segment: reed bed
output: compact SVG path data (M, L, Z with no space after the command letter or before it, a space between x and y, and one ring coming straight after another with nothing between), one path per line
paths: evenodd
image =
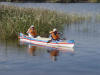
M0 5L0 38L3 39L17 39L18 37L18 33L23 32L21 33L26 33L26 32L31 25L34 25L37 31L38 35L48 37L49 33L49 31L53 29L53 28L57 28L58 30L62 31L64 27L64 25L68 25L68 26L72 24L73 23L81 23L85 21L85 20L89 18L90 17L85 16L81 16L77 14L70 14L58 12L45 9L41 8L24 8L12 6L4 5Z
M99 12L96 16L95 22L100 23L100 14Z

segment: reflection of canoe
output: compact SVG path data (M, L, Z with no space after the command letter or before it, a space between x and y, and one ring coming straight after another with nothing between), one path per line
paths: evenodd
M45 46L54 47L66 47L73 48L74 46L74 40L65 40L53 41L48 43L48 41L51 39L42 37L32 38L30 37L21 33L20 32L20 37L19 35L20 41L21 41L33 44L41 45Z
M38 50L42 49L45 50L58 50L64 52L69 52L73 53L74 52L74 48L64 47L53 47L41 45L33 44L27 43L29 42L20 41L20 45L28 45L28 48L31 48L33 46L39 48Z

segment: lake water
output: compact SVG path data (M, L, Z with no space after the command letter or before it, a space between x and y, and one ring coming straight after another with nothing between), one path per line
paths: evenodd
M64 35L67 39L71 39L75 40L75 48L73 49L67 49L65 50L61 49L57 49L44 47L36 46L37 45L24 44L24 43L20 45L20 43L19 41L11 42L4 41L0 41L0 75L42 75L40 74L47 75L87 75L99 75L100 73L100 22L95 20L95 16L98 14L100 14L100 4L98 3L74 3L76 4L66 3L62 4L58 3L2 3L12 5L23 7L39 7L48 9L52 10L56 10L60 12L75 13L81 14L82 15L89 14L93 15L91 21L85 21L84 23L80 24L74 24L69 27L69 29L66 25L64 28Z

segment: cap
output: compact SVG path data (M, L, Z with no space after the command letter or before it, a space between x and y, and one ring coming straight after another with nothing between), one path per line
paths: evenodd
M31 28L35 26L33 25L31 25Z
M54 27L53 32L57 31L56 27L55 29Z

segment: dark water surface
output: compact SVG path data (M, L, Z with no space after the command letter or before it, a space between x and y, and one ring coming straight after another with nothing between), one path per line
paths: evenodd
M18 41L14 42L0 41L0 75L52 75L50 74L55 75L99 75L100 73L100 22L95 21L94 16L95 14L100 13L100 4L93 3L89 4L88 3L84 4L78 3L80 4L75 3L77 4L48 4L50 3L44 4L38 4L30 3L32 4L29 6L34 5L36 7L35 5L41 6L42 7L47 8L46 5L49 5L48 8L52 8L51 7L55 9L56 6L57 10L61 11L61 7L63 11L65 11L71 12L71 13L78 10L81 12L79 13L84 13L81 9L75 8L77 7L82 8L85 12L94 14L93 15L93 17L92 21L88 22L87 21L81 24L74 24L69 27L65 26L64 35L67 39L71 39L75 40L75 48L73 49L67 49L65 50L57 49L42 47L33 45L25 44L20 45ZM19 6L20 4L19 2L19 4L17 3ZM70 7L70 10L66 10L69 9ZM24 3L23 4L25 7ZM16 3L14 4L16 5Z

